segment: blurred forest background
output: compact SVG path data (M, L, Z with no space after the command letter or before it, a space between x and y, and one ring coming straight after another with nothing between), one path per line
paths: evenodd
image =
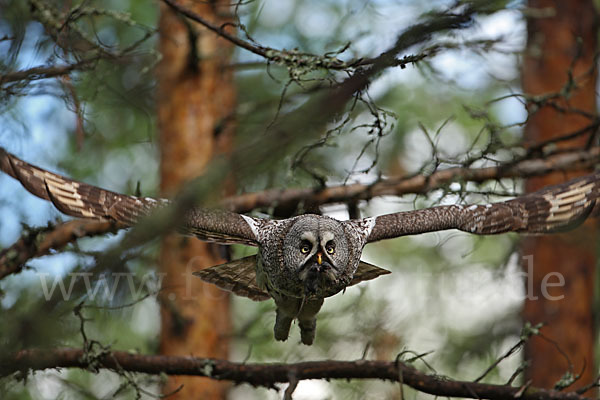
M82 1L0 0L0 146L29 162L73 178L119 192L149 196L175 196L183 183L208 170L205 180L195 181L199 199L208 205L249 192L393 182L384 196L359 195L325 201L276 201L259 204L225 203L240 211L262 216L285 217L304 212L320 212L342 219L445 204L499 201L524 191L524 181L517 176L471 182L466 175L394 193L394 182L451 168L476 169L553 156L562 145L536 146L540 142L590 126L582 140L563 151L588 150L596 144L595 77L596 49L595 2L505 1L318 0L258 0L235 3L182 1L178 3L263 53L236 46L156 0ZM144 246L134 246L108 263L102 255L119 247L129 231L80 239L51 254L27 261L24 270L0 279L0 355L26 348L82 347L94 353L111 349L147 354L180 354L252 362L289 362L340 359L410 360L419 369L461 380L473 380L522 339L524 324L543 321L521 315L528 288L517 234L483 238L452 231L401 238L367 246L362 259L394 272L328 299L319 315L316 341L312 347L300 345L297 325L286 342L273 341L274 303L231 297L193 280L193 291L203 298L189 301L185 272L249 254L250 248L223 249L175 236L164 237L160 228L146 234ZM217 382L198 377L167 381L168 377L94 370L79 369L46 370L27 377L11 375L0 380L0 398L9 399L149 398L185 386L171 398L281 398L287 384L277 390ZM49 203L33 197L9 176L0 175L0 249L10 247L20 236L68 219ZM566 33L555 40L573 49L550 89L524 89L522 72L532 51L529 19L552 21L554 31ZM300 381L293 398L399 398L399 383L376 380ZM585 242L588 260L579 264L579 276L588 285L578 292L584 304L573 312L587 327L572 339L591 338L587 350L595 352L595 235L587 232L570 241ZM433 21L448 8L456 15L467 14L466 22L419 37L392 57L399 59L370 74L373 59L394 46L400 34L418 21ZM594 359L554 348L560 375L567 386L582 369L591 377L598 375ZM535 352L513 354L486 375L485 382L528 381L520 373ZM578 115L545 136L527 136L527 127L548 104L556 113ZM349 78L364 73L368 82L330 107L317 106ZM565 107L585 84L592 104ZM135 281L119 280L112 296L101 285L115 283L115 273L134 273ZM69 285L75 275L80 277L66 301L57 282ZM405 387L404 395L419 398L431 396ZM583 37L569 23L589 28ZM565 180L567 175L559 173L554 182ZM561 341L547 334L547 343ZM549 265L560 272L560 262Z

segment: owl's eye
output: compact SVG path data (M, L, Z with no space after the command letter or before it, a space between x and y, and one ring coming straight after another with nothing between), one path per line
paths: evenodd
M311 246L309 244L305 243L303 243L300 248L301 253L306 254L310 252L311 248Z
M328 254L334 254L335 252L335 247L333 242L328 242L325 247Z

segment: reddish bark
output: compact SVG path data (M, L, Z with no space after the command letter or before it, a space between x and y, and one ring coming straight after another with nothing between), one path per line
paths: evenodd
M534 289L532 298L526 301L523 312L523 319L534 323L544 322L545 326L542 330L544 337L534 337L527 345L525 354L530 363L526 380L531 379L534 386L551 387L567 372L572 362L574 375L583 372L575 387L588 383L595 378L594 348L596 336L593 312L595 273L595 257L596 235L592 222L569 234L528 239L523 246L523 255L532 257L533 277L529 287ZM529 102L531 115L526 128L526 141L533 143L549 139L589 125L591 121L577 110L595 113L596 105L596 75L594 67L597 44L597 21L595 8L592 0L576 0L572 1L530 0L529 7L537 9L553 10L551 17L535 17L528 20L528 42L523 68L523 88L526 94L539 96L558 93L566 87L572 74L576 85L568 95L557 97L548 103ZM576 173L557 173L527 180L527 190L532 191L547 185L556 184L583 172ZM564 296L560 301L544 295L542 288L544 282L560 283L559 278L551 273L560 273L564 278L564 286L551 288L546 292L551 296ZM583 146L588 137L580 137L572 141L560 144L561 147Z
M222 130L223 123L232 111L235 99L231 69L226 68L232 49L228 43L195 23L184 24L182 17L163 4L160 19L160 48L163 58L158 70L158 121L160 129L161 168L161 189L163 195L172 197L185 182L199 175L214 155L227 150L232 134L231 129ZM166 274L163 280L161 354L186 355L227 359L230 327L229 296L215 287L204 283L191 276L191 272L223 262L210 245L193 239L172 235L164 239L160 257L161 271ZM169 394L183 383L184 388L171 398L197 398L216 399L225 397L227 385L205 379L172 377L164 391ZM216 2L184 1L182 5L221 25L224 21L217 16Z

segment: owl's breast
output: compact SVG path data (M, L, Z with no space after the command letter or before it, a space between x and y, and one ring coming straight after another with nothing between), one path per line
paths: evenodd
M331 275L324 272L320 275L318 271L311 275L311 283L307 284L306 275L302 280L303 275L294 269L286 267L283 257L275 257L267 251L267 255L261 248L258 259L256 279L259 287L263 288L274 298L273 294L281 295L298 298L323 298L332 296L338 293L347 287L351 282L358 263L351 263L351 265L338 266L339 270L332 279Z

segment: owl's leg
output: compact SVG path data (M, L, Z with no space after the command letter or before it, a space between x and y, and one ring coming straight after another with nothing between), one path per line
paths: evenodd
M287 340L292 321L298 314L301 304L301 299L290 297L275 294L271 296L274 298L277 307L276 314L276 319L274 329L274 336L276 340L283 341Z
M293 318L287 315L278 308L276 312L276 320L274 328L274 336L276 340L280 341L284 341L288 338L291 325Z
M318 299L310 300L306 301L299 313L298 316L299 325L301 333L301 340L303 344L307 345L311 345L314 341L316 330L316 315L319 311L325 299L321 298L322 299Z

